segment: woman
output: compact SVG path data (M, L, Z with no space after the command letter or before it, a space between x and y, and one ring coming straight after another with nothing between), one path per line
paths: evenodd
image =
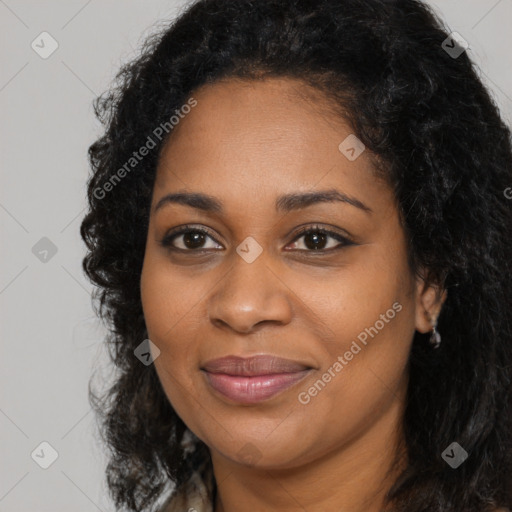
M507 510L512 506L512 348L511 251L512 204L506 191L512 184L511 133L478 77L462 41L448 32L427 5L415 0L200 0L189 7L172 25L147 42L139 59L122 68L117 86L97 101L96 110L106 133L90 147L89 211L80 229L89 251L84 261L85 272L98 287L99 312L113 327L108 341L118 374L105 394L90 392L111 454L106 476L115 505L133 510L262 511L308 510L465 512Z

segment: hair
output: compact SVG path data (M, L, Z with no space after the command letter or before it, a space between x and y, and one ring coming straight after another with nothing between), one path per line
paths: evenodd
M210 451L201 440L194 457L187 457L182 444L188 430L167 399L153 365L145 366L134 356L134 350L148 335L141 306L140 283L153 186L160 151L173 132L156 138L154 129L169 119L199 87L227 79L254 81L274 77L298 79L334 101L354 132L379 164L379 171L394 192L407 240L411 272L423 272L428 283L437 283L448 292L437 323L444 342L433 352L426 335L415 331L409 361L410 376L403 420L408 463L387 493L388 503L395 512L431 512L492 510L496 506L512 507L512 203L505 192L512 184L512 137L467 51L454 59L441 45L450 34L431 7L417 0L200 0L186 7L177 19L146 39L137 58L123 65L110 89L94 100L95 112L105 131L89 148L88 210L79 230L88 250L82 265L87 276L97 287L93 295L96 313L110 326L105 342L118 376L101 395L89 390L90 400L101 423L101 437L110 450L106 473L109 492L116 505L136 511L149 510L171 485L178 489ZM470 456L455 470L440 455L453 442L459 443ZM116 174L150 138L157 145L120 179Z

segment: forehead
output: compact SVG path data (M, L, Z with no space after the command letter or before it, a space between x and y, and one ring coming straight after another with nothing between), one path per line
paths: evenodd
M260 204L285 193L331 189L335 188L366 203L375 200L371 197L382 193L383 183L376 179L370 156L365 149L355 160L349 160L339 147L348 138L354 136L350 127L334 110L332 103L319 92L296 80L284 78L250 82L237 80L227 80L203 86L192 94L198 104L176 125L161 154L155 185L155 198L161 193L184 189L208 193L240 207L252 203Z

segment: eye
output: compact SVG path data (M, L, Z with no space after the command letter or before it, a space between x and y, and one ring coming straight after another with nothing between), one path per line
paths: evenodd
M304 252L316 252L320 253L338 250L346 246L355 245L348 237L316 225L303 228L296 234L292 244L296 246L291 248ZM211 249L218 250L222 248L207 229L187 225L187 226L177 228L168 233L159 243L164 247L174 251L191 252L198 252ZM208 238L216 243L209 247L204 245ZM297 242L300 238L304 238L303 245L305 249L300 248L300 244ZM329 239L331 239L331 247L329 247Z
M203 246L207 237L217 243L216 241L206 229L192 226L185 226L176 229L167 234L161 242L160 242L162 246L173 250L190 252L195 251L216 248L212 247ZM179 240L181 237L181 247L174 244L175 240Z
M340 249L345 246L356 245L348 237L333 231L325 229L317 225L313 226L309 226L301 229L293 241L294 249L298 249L299 251L314 252L327 252ZM296 241L302 238L305 238L301 245L306 248L301 250L300 245ZM329 237L331 240L331 245L329 248Z

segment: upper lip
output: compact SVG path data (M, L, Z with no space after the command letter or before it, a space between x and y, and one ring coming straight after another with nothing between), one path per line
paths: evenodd
M294 373L310 369L311 367L293 360L286 359L271 355L258 355L246 358L238 356L229 356L208 361L200 368L212 373L221 373L238 376L250 376L289 373Z

